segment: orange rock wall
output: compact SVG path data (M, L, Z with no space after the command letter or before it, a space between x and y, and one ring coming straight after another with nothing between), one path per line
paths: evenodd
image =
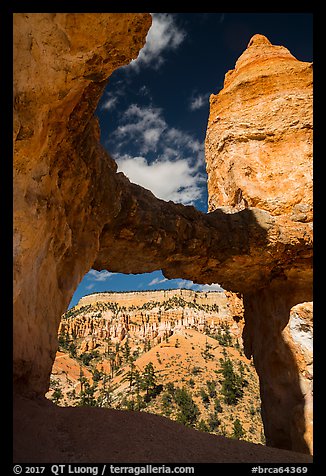
M299 62L284 46L274 46L263 35L255 35L251 40L248 47L236 62L235 69L227 73L222 91L210 97L210 111L205 150L208 178L209 210L214 210L218 207L225 206L231 211L237 211L247 207L256 207L268 211L273 215L289 215L293 221L307 222L312 220L313 183L312 156L312 130L313 126L312 105L312 63Z
M267 38L261 35L254 35L233 69L226 74L223 90L210 98L210 112L205 145L208 179L209 210L222 209L227 213L233 214L255 207L292 222L292 226L284 228L295 233L300 222L312 225L313 200L312 139L313 120L312 85L312 64L299 61L284 47L272 45ZM244 292L245 323L244 338L247 357L253 356L260 379L263 419L267 444L307 452L312 451L312 357L303 350L300 339L305 343L312 338L311 309L303 320L293 310L302 308L300 302L312 299L312 276L303 271L295 277L275 267L268 283L261 290L257 285ZM305 332L299 329L301 325L309 330Z

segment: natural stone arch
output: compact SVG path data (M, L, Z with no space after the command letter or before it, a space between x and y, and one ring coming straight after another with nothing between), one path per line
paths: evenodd
M193 208L159 200L149 192L133 184L121 173L116 173L116 165L99 143L99 128L93 114L108 77L114 69L135 57L143 43L151 21L149 14L15 14L14 57L14 84L15 88L14 121L15 142L14 175L14 380L16 392L27 396L44 395L48 388L49 377L57 346L57 333L60 317L67 307L82 276L91 268L131 273L163 269L165 276L190 279L199 283L219 282L224 288L245 294L245 303L255 303L262 290L264 295L286 282L284 289L296 288L297 296L293 303L311 299L311 281L312 234L310 222L296 220L286 214L273 216L269 211L246 205L238 211L220 207L206 215ZM248 354L253 351L257 369L262 355L257 350L257 336L248 330L258 314L251 311L246 335ZM285 425L287 434L280 445L291 449L306 450L296 436L303 430ZM280 441L271 425L269 441L277 446ZM266 402L265 425L268 429L269 410ZM259 377L264 380L265 374L263 369ZM84 42L85 35L93 40ZM283 412L284 422L289 417Z

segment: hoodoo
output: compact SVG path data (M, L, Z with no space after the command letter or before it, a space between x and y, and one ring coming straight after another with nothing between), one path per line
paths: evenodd
M271 45L262 35L254 36L233 71L227 74L223 91L212 97L206 144L210 213L204 214L193 208L159 200L150 192L129 182L100 144L98 123L93 114L109 77L115 69L136 58L151 24L151 16L145 13L97 14L18 14L14 14L14 385L17 404L15 412L16 458L21 461L46 459L43 453L53 447L52 434L60 447L74 440L73 459L85 461L80 432L65 438L76 427L66 425L68 415L75 422L74 409L55 410L32 398L45 396L57 347L58 325L79 282L90 268L115 272L138 273L162 269L165 276L189 279L201 283L218 282L227 290L243 294L245 313L244 341L247 355L252 355L260 380L262 408L267 444L294 451L308 452L311 445L311 398L311 362L301 329L311 329L311 312L292 307L312 300L312 188L311 179L312 155L312 65L298 61L285 48ZM251 460L277 461L275 450L263 448L247 446ZM48 433L42 428L44 446L40 449L30 443L39 436L34 426L45 422L49 422ZM308 456L280 452L279 461L309 461ZM130 418L140 420L147 444L145 427L154 424L150 417L139 414ZM241 442L229 442L213 437L212 449L219 440L227 455L226 444L241 447ZM94 422L90 409L76 409L85 421ZM96 416L103 424L103 432L114 426L100 413ZM186 429L182 434L191 441L202 436ZM58 446L59 461L73 461L68 453L64 455ZM208 451L210 462L224 459L219 455ZM144 461L153 461L149 452L147 457L139 450ZM187 453L187 461L196 461L196 455ZM155 418L155 428L165 424ZM133 462L140 462L135 449ZM125 454L122 450L118 459L122 462ZM176 451L182 460L181 445ZM309 373L303 363L309 361Z

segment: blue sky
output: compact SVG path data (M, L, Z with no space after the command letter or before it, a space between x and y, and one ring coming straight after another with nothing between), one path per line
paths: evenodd
M312 62L313 14L298 13L152 13L153 23L147 37L147 42L136 60L114 72L100 101L97 109L101 130L101 142L118 164L118 170L124 172L130 180L149 189L159 198L193 206L207 213L207 195L204 144L209 108L209 95L218 93L223 86L224 77L227 71L234 68L235 62L245 49L251 37L257 33L267 36L273 44L286 46L297 59ZM150 289L164 289L181 287L200 290L220 289L218 285L200 286L185 280L166 280L160 270L150 274L134 275L111 274L107 269L99 273L92 269L84 278L75 293L70 306L75 305L83 295L106 290L123 291Z

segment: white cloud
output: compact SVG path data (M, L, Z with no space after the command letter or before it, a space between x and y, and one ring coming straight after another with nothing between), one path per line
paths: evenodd
M154 67L156 69L158 69L164 61L164 53L177 49L184 39L186 35L182 29L176 25L175 20L173 15L165 13L152 13L152 25L147 35L146 41L145 45L140 52L137 59L131 61L131 63L126 67L130 66L138 70L142 65Z
M181 159L174 161L169 160L157 161L150 163L143 157L135 157L125 156L117 160L118 170L122 172L133 182L150 190L159 198L165 200L170 200L185 204L191 204L201 197L202 191L200 184L202 182L201 178L194 170L186 159Z
M219 284L215 283L209 285L207 284L204 285L193 283L193 281L187 280L182 280L178 282L178 287L181 288L191 289L197 291L201 291L205 292L212 291L223 291L223 289Z
M115 141L114 145L115 149L114 154L118 167L118 171L123 173L133 182L150 190L159 198L185 204L194 204L196 200L201 198L203 191L202 187L206 179L204 175L204 144L188 133L174 127L169 127L165 120L161 109L153 106L140 106L136 104L131 104L121 117L120 124L111 136L111 140ZM151 154L155 153L155 161Z
M208 284L202 285L195 285L197 286L197 290L206 292L209 291L223 291L223 289L220 285L216 283L213 283L209 285Z
M101 282L105 281L115 274L106 270L98 271L92 269L86 274L87 279L90 279L96 282ZM90 287L86 288L89 289L90 289ZM92 286L92 287L94 286L90 285L88 286Z
M150 286L151 286L163 283L169 280L166 278L161 278L163 279L158 278L154 278L150 283L147 284Z
M102 105L101 109L103 109L107 111L114 109L116 107L118 100L118 98L116 97L109 97Z
M152 150L155 150L159 139L161 135L167 126L166 122L162 117L162 113L161 109L153 107L140 107L133 103L125 112L122 118L123 125L121 125L115 130L114 135L119 138L131 136L133 141L134 141L136 137L140 144L140 152L145 153Z
M191 97L189 105L190 110L194 111L200 109L208 104L208 102L209 94L199 94L199 95L195 97L193 96Z

